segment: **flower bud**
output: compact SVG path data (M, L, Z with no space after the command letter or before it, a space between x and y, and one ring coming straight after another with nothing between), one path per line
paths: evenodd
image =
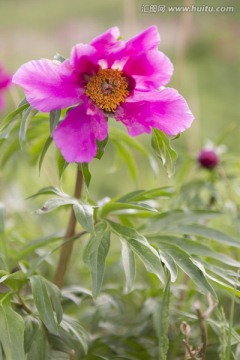
M202 149L199 154L197 159L199 164L203 167L208 169L212 169L216 167L219 164L220 160L218 155L214 149Z

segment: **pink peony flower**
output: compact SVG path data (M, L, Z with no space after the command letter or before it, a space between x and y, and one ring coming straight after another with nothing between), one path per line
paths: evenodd
M214 168L219 164L220 160L218 155L214 149L209 149L205 148L200 151L200 152L197 159L200 165L205 168L210 169L210 170Z
M156 26L152 26L126 42L118 40L120 35L118 28L114 27L92 40L90 44L78 44L71 50L71 57L62 63L45 59L29 62L23 65L16 73L12 81L22 87L31 106L43 112L75 106L68 112L66 117L55 130L53 136L55 142L67 162L90 162L97 153L96 140L102 141L107 137L108 131L107 117L111 117L123 123L127 128L129 135L134 136L144 133L150 133L153 127L161 130L168 135L176 135L192 125L193 117L184 98L174 89L170 88L159 89L168 83L173 72L173 66L168 57L158 50L160 39Z
M1 111L4 107L5 102L4 101L4 97L3 95L4 93L11 83L11 76L7 74L2 66L0 64L0 109Z

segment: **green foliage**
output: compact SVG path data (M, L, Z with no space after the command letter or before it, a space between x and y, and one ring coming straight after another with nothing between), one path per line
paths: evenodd
M84 254L84 260L89 266L91 272L92 280L92 292L94 298L99 294L102 285L105 267L105 263L106 257L108 253L110 244L110 232L105 223L99 223L96 227L96 233L90 239L85 249Z
M202 304L206 304L206 296L211 295L212 302L234 304L229 315L227 308L221 311L215 310L205 319L215 353L223 360L229 360L233 350L237 354L237 344L240 340L238 325L233 319L233 314L238 314L240 293L238 281L238 270L240 263L237 256L240 248L238 224L240 203L236 196L236 203L234 208L232 192L236 191L234 186L226 193L226 183L236 182L239 164L235 162L228 177L223 179L221 171L212 173L197 173L192 158L186 166L180 163L176 178L162 187L155 181L153 186L143 187L140 180L151 171L156 170L152 154L139 140L130 137L118 128L110 126L109 138L98 144L98 152L93 164L69 165L52 144L52 133L65 115L65 111L52 111L49 116L34 111L24 99L19 108L1 122L1 163L8 170L12 160L19 159L19 144L32 165L38 164L42 178L50 177L52 185L44 182L40 190L36 190L36 183L30 184L26 194L22 198L27 198L25 205L5 211L5 205L0 205L0 290L1 344L0 357L10 360L84 359L126 359L133 360L157 359L161 360L183 358L185 352L179 328L182 321L188 321L193 329L192 333L197 343L202 334L194 308L195 300L200 299ZM136 185L133 189L128 182L126 191L116 190L113 196L102 199L92 188L95 180L93 175L100 158L102 163L112 161L111 171L119 170L122 163L125 177L126 170ZM169 176L173 175L177 157L166 135L158 130L153 130L152 147L162 162ZM60 289L52 282L58 252L62 247L63 238L66 245L74 245L73 259L66 275L67 286ZM77 167L81 171L85 186L82 190L82 199L77 199L69 194L72 187L72 171ZM66 214L71 211L76 216L76 229L66 238ZM100 167L99 175L108 189L108 169ZM148 171L138 172L142 159ZM210 345L206 356L212 356ZM59 56L55 59L59 61L65 60ZM219 339L225 339L221 346Z
M24 322L21 316L13 310L10 303L8 299L2 298L0 304L0 341L7 360L16 360L14 359L25 360L24 349Z
M156 153L156 154L161 160L170 178L173 174L175 169L175 165L177 157L177 153L173 149L170 144L170 142L168 138L162 131L155 129L153 130L152 141L152 146Z

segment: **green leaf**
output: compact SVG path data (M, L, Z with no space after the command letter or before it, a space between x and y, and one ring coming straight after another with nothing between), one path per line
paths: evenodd
M28 197L27 198L27 199L31 199L37 197L41 195L45 195L54 194L64 198L69 198L69 195L65 193L58 188L54 186L48 186L50 187L45 187L41 189L36 193Z
M127 203L115 202L111 201L102 206L101 215L103 217L110 213L126 214L135 214L140 211L142 211L154 213L158 213L158 211L154 208L146 204L142 203ZM133 213L133 210L137 210L135 211Z
M240 247L240 240L233 237L220 231L207 227L203 225L193 224L195 225L182 225L184 226L179 225L175 227L171 228L171 233L174 233L188 235L193 235L212 240L214 240L227 246Z
M90 174L88 163L81 163L80 165L80 169L81 169L85 184L86 184L87 188L89 187L91 179L91 172Z
M134 158L130 152L128 147L125 144L120 142L115 141L113 142L118 152L119 156L123 159L124 163L127 167L130 174L133 180L136 181L138 176L137 168L135 162Z
M122 131L114 127L110 127L109 130L109 136L111 141L116 143L117 142L121 141L121 142L126 144L137 150L146 156L149 157L149 154L147 150L139 141L134 138L129 136L129 135Z
M45 280L45 279L38 275L35 275L30 277L30 281L31 283L34 301L38 311L40 319L42 320L45 326L46 326L50 333L55 334L59 333L58 332L58 326L54 316L53 310L50 298L47 290L47 286Z
M45 143L39 159L39 173L41 170L42 164L48 149L51 144L53 140L51 136L49 136L46 141Z
M240 297L240 291L226 283L207 273L206 272L206 277L210 279L212 281L217 285L223 289L227 291L232 294L236 295L236 296Z
M65 161L65 160L59 151L58 155L58 159L57 162L58 168L59 180L61 180L64 172L67 167L69 164L69 163Z
M81 202L78 202L73 205L74 212L77 220L82 227L88 232L92 234L96 233L95 232L93 217L94 212L93 211L93 207L89 205L85 204Z
M175 282L177 278L178 273L178 269L174 260L171 255L170 255L166 252L161 252L160 255L160 257L162 261L168 270L170 274L171 282Z
M173 175L175 169L175 165L177 158L177 154L173 148L171 147L169 138L161 131L156 129L153 129L152 138L152 146L156 153L156 154L161 160L166 170L169 177Z
M0 139L7 139L9 136L12 130L15 126L16 125L16 121L14 119L0 134Z
M63 234L61 235L53 234L48 236L35 239L27 242L17 253L13 258L12 263L11 262L12 267L16 266L17 263L28 255L32 253L39 248L40 248L49 244L63 239Z
M48 291L51 297L52 305L56 313L56 317L59 325L61 323L63 315L63 311L61 303L61 292L57 286L49 281L45 279L45 282L47 286Z
M38 112L39 111L35 109L30 106L22 112L22 117L19 132L19 140L21 147L24 141L25 143L26 139L26 134L28 126L31 120Z
M12 310L10 304L6 302L2 302L0 305L0 341L7 360L25 360L24 347L24 322L21 316Z
M157 251L150 245L145 237L137 232L135 229L127 227L111 221L107 220L113 232L121 238L125 239L135 254L136 253L138 255L144 264L148 271L153 272L160 280L164 285L165 281L165 275L159 255Z
M105 148L108 142L108 135L104 140L100 142L100 141L97 140L96 142L97 146L97 153L95 157L100 160L102 157L105 151Z
M122 262L125 275L126 279L126 289L127 293L131 292L133 290L135 277L136 270L135 265L135 260L134 253L130 248L125 240L121 239L122 247L121 256L122 254Z
M169 243L178 246L185 251L192 255L203 256L209 257L213 259L215 259L225 264L227 264L234 267L240 267L240 262L224 254L217 252L213 250L209 247L196 241L194 241L185 237L184 238L178 237L160 235L156 236L151 237L153 236L147 237L158 244L163 243Z
M43 325L41 321L31 316L27 316L25 319L25 333L24 335L25 351L27 354L26 360L45 360L48 358L49 350L49 345L47 339L47 335Z
M50 212L61 206L78 204L77 203L77 200L72 198L50 198L52 199L48 199L44 204L42 208L35 211L36 214L42 214Z
M2 131L14 120L26 109L31 105L28 103L24 103L24 104L20 106L15 110L9 114L2 120L0 122L0 131Z
M187 210L180 210L176 209L178 210L173 210L156 215L149 220L146 227L152 233L156 230L159 234L159 230L166 231L175 227L179 224L181 225L197 223L198 222L205 222L212 219L217 217L217 216L221 215L220 213L215 211L197 210L193 211Z
M84 260L90 268L92 279L92 288L93 297L96 297L100 291L103 279L104 274L105 264L106 257L108 253L110 245L110 232L107 227L106 223L99 223L96 227L96 235L91 237L85 249L84 254Z
M116 199L119 202L140 201L159 198L159 197L163 198L167 198L171 197L175 190L173 187L160 187L162 188L158 188L145 191L146 190L136 190Z
M61 334L62 336L62 328L64 331L64 337L67 341L71 347L70 348L74 348L76 351L76 355L77 355L79 354L80 355L76 357L76 360L79 359L86 358L82 355L86 355L88 351L88 344L90 341L89 335L86 331L79 323L79 322L69 316L65 315L64 316L64 317L60 327Z
M156 331L158 338L158 359L161 360L167 360L167 356L169 347L168 330L169 326L169 318L170 296L170 276L168 276L168 280L166 284L160 306L158 306L154 314L154 320Z
M16 271L16 272L2 276L0 279L0 283L3 283L13 290L16 291L18 291L28 282L25 274L21 271Z
M50 131L52 135L59 122L61 114L61 110L53 110L49 112L51 113L49 115L50 125Z
M217 298L216 293L206 279L203 273L192 261L189 255L184 251L178 247L170 244L164 243L163 243L159 245L160 250L166 252L173 258L176 263L193 281L197 286L199 290L205 294L206 294L210 293L216 300Z

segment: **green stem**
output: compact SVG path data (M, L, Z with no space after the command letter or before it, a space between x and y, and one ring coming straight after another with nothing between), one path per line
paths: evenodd
M76 223L76 219L75 214L73 208L72 208L64 238L63 244L61 248L61 251L56 271L54 279L54 283L60 288L62 287L64 283L64 279L72 253L74 241L68 241L69 239L73 237L75 233ZM83 178L82 173L78 168L77 173L75 186L74 197L76 198L80 198L82 193L83 182Z

